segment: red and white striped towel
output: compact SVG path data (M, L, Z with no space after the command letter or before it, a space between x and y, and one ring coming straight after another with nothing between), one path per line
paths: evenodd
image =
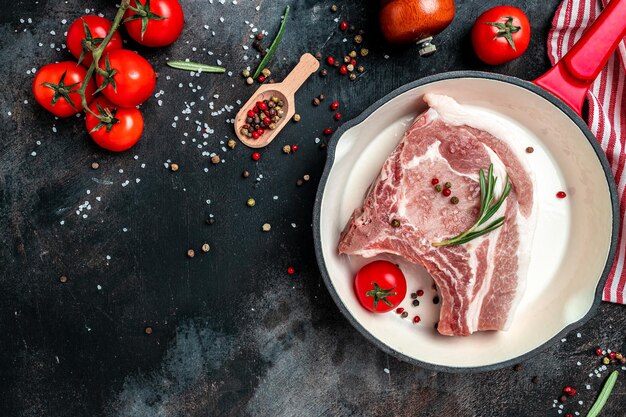
M626 208L626 72L626 43L622 41L617 52L612 56L587 94L589 108L588 125L605 151L616 181L619 196L621 227L619 233L619 242L616 258L603 292L603 300L622 304L626 304L626 224L623 219ZM586 28L594 21L609 0L564 0L557 10L552 23L552 27L548 37L548 54L553 65L566 53L581 36Z

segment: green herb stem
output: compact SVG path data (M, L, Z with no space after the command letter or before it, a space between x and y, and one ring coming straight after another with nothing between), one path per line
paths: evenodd
M287 6L283 15L281 24L278 32L276 36L272 42L266 54L263 58L256 70L252 78L256 79L260 75L262 71L267 65L275 53L280 42L282 38L285 28L290 8L291 7Z
M225 68L218 66L213 66L195 62L175 60L176 61L168 61L167 65L173 68L183 70L198 72L221 73L225 73Z
M502 226L505 220L504 216L495 220L482 229L477 229L492 218L500 208L511 191L511 185L507 176L503 191L498 201L494 202L497 179L493 174L493 164L490 164L487 177L482 169L479 172L479 181L481 196L481 204L478 219L474 225L464 232L444 241L432 243L433 246L437 247L449 245L461 245L492 231Z
M606 403L611 392L614 387L619 374L617 370L614 370L609 376L606 381L595 402L589 411L586 417L597 417Z

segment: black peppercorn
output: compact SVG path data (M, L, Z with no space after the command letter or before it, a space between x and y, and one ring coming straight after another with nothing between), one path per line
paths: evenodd
M415 306L419 306L420 303L419 300L416 299L412 301L412 305Z
M323 77L327 76L328 72L327 69L323 68L325 69L320 70L319 74L322 78Z
M207 218L205 222L209 225L213 225L215 223L215 219L211 217Z
M436 304L440 303L438 302L440 301L438 296L435 296L433 299L433 303Z

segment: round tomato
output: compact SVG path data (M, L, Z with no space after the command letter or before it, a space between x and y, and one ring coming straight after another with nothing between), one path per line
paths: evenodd
M407 289L406 280L401 270L394 264L390 262L379 260L368 264L361 268L358 272L355 279L355 291L361 305L370 311L378 313L383 313L391 310L401 303L405 296Z
M112 27L112 23L105 18L93 15L87 15L76 19L68 28L66 41L69 52L85 67L89 67L93 60L92 54L87 47L90 45L97 47L106 36ZM104 49L104 54L110 51L123 48L122 39L118 31L116 31L109 42Z
M140 111L135 108L124 108L116 106L104 97L100 96L88 107L97 114L110 118L110 121L102 121L89 112L87 113L85 121L87 130L94 141L103 148L116 152L124 151L130 148L137 143L142 133L144 124L143 118Z
M77 113L83 109L80 96L76 91L81 87L86 74L86 70L75 62L71 61L65 61L59 63L49 64L42 67L37 72L32 85L33 94L37 102L50 112L59 117L68 117ZM85 92L88 103L92 101L95 88L93 80L89 79Z
M511 6L499 6L488 10L479 16L474 24L471 34L473 47L479 58L487 64L496 65L510 61L522 55L527 49L530 39L530 24L527 17L522 10Z
M121 49L109 52L99 63L99 67L109 75L105 76L99 73L96 76L96 81L103 94L112 102L122 107L134 107L142 103L149 98L154 90L156 82L155 72L149 62L138 54L128 50Z
M129 36L141 45L152 47L160 47L172 44L180 35L184 26L184 16L182 8L178 0L131 0L130 6L136 10L128 9L125 15L125 25Z

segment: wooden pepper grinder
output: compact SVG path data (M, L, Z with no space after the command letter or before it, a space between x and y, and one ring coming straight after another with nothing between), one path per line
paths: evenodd
M431 43L433 37L445 29L454 18L455 8L454 0L382 0L379 18L382 32L389 43L408 43L417 42L420 56L428 56L436 51L436 46Z

